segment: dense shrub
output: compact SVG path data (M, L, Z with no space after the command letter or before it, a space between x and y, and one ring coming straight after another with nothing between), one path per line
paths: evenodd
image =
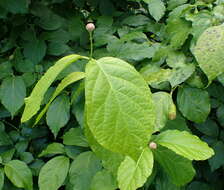
M79 54L83 56L88 56L90 51L89 35L85 25L89 22L95 22L96 28L93 33L94 49L92 58L115 57L124 60L134 66L148 84L152 92L152 98L155 103L156 116L153 140L158 143L163 134L170 135L170 131L174 131L177 137L181 134L188 138L195 134L210 145L216 154L207 161L193 162L196 174L188 159L203 160L203 151L208 149L199 150L198 155L184 153L175 148L175 152L183 155L188 158L178 156L168 149L152 142L148 145L155 154L156 161L151 175L140 189L145 190L222 190L224 186L223 178L224 150L224 116L224 101L222 97L224 93L224 79L222 74L224 70L224 28L222 24L224 20L224 2L220 0L215 1L211 0L198 1L188 0L57 0L15 0L0 0L0 84L0 184L0 189L6 190L27 189L38 189L45 190L49 189L84 190L112 190L123 186L116 180L117 169L124 155L110 155L110 146L106 147L104 155L97 154L97 147L92 146L95 139L91 139L83 129L85 124L84 113L85 98L84 73L88 60L79 60L75 63L70 65L59 74L40 102L43 107L50 101L52 102L46 110L46 116L39 120L34 117L30 120L22 118L26 122L20 123L24 108L24 98L30 95L37 82L43 75L59 58L71 54ZM77 82L66 87L55 99L50 99L60 80L76 72ZM133 155L132 150L125 149L122 153ZM183 146L187 148L192 146L190 141ZM33 106L38 106L36 97ZM131 163L129 157L124 161ZM44 88L47 81L40 87ZM30 99L25 99L27 105ZM126 178L130 175L128 169ZM168 160L160 159L165 156ZM112 60L116 64L120 61ZM33 113L32 109L26 112ZM183 182L189 182L185 186Z

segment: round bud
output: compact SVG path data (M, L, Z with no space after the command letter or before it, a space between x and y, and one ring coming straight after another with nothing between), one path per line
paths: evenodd
M169 113L168 116L169 120L173 120L176 119L176 112L172 112L174 113Z
M91 32L95 29L95 25L92 23L88 23L86 26L86 30L89 32Z
M168 116L169 120L173 120L176 119L176 107L174 103L172 103L169 110Z
M150 142L149 147L151 149L157 149L157 144L154 142Z

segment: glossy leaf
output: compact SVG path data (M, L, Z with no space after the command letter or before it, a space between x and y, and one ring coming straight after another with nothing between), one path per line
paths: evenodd
M214 155L214 151L206 143L202 141L196 136L189 133L185 131L172 130L168 130L161 133L155 138L155 142L159 144L168 148L178 154L190 160L205 160L209 158Z
M86 103L87 123L94 136L99 143L106 148L112 151L128 155L135 159L137 159L143 149L147 144L153 130L155 117L154 114L154 110L150 90L145 82L134 68L127 63L119 59L107 57L99 60L98 61L92 60L88 63L86 70L85 92L86 94ZM113 101L113 104L109 103Z
M31 170L29 168L24 162L17 160L11 160L13 161L9 161L6 165L5 163L4 171L9 180L17 187L26 189L27 190L33 190L33 182Z
M39 187L40 190L58 190L59 187L62 186L62 185L65 180L65 179L67 176L69 168L69 158L68 158L64 156L59 156L54 158L49 161L41 168L38 181Z
M151 151L147 146L142 152L137 162L133 160L133 159L127 156L126 157L125 159L121 164L118 171L118 175L117 180L118 180L119 188L122 190L135 190L143 185L152 172L153 166L153 155Z
M51 143L53 144L49 144L46 148L47 149L45 149L39 154L39 158L40 157L51 154L64 154L65 152L64 145L59 143Z
M24 112L21 119L21 122L25 122L27 121L38 112L39 109L45 93L50 86L61 71L71 64L78 60L82 58L81 56L74 54L65 57L56 62L56 64L49 69L38 82L34 88L31 94L28 98L25 99L25 104L26 104Z

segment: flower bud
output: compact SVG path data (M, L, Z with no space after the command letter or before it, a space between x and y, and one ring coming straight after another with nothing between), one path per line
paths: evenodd
M172 120L176 119L176 108L175 104L172 104L170 107L170 109L168 115L169 120Z
M95 25L92 23L88 23L86 26L86 30L89 32L91 32L95 29Z
M149 147L151 149L157 149L157 144L154 142L150 142Z

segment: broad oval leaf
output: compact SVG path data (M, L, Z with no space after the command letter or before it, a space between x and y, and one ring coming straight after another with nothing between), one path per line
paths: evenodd
M160 146L154 151L153 151L155 158L156 161L161 165L163 169L168 175L168 176L174 184L178 186L182 186L186 184L192 180L195 174L195 171L192 165L192 162L189 160L183 157L164 147Z
M150 90L144 80L136 70L126 62L116 58L107 57L97 60L91 60L86 67L86 79L85 83L87 123L94 136L99 143L106 148L112 151L131 156L132 158L137 159L147 144L153 130L155 117L153 104Z
M46 149L43 150L38 156L40 157L51 154L63 154L65 153L65 149L63 144L59 143L51 143L53 144L49 144L46 148Z
M183 86L185 87L180 87L178 90L177 101L178 107L182 114L188 119L197 123L201 123L206 121L207 117L210 112L210 108L211 110L209 95L207 91L202 89L187 87L189 86Z
M18 160L13 160L11 161L10 161L6 164L5 165L4 170L6 175L9 179L16 187L23 188L27 190L32 190L33 188L33 184L32 173L28 166L23 162Z
M49 161L41 168L38 181L39 187L40 190L58 190L59 187L62 186L63 183L68 173L69 167L69 158L68 158L64 156L59 156L54 158Z
M209 28L202 33L197 42L194 52L194 54L201 68L207 76L210 84L212 80L216 78L216 77L224 72L224 53L223 55L224 48L224 44L222 43L224 39L224 25L220 25L218 26L214 26Z
M39 109L44 96L44 95L49 87L62 70L63 70L71 64L78 60L78 59L85 58L79 55L73 54L63 58L56 62L56 64L49 69L48 70L42 77L38 82L34 88L31 94L28 98L25 99L25 104L26 104L21 120L21 122L25 122L27 121L38 112Z
M69 172L69 180L72 185L73 185L73 189L78 190L90 190L91 184L91 182L96 173L101 170L101 164L99 159L95 156L93 152L88 151L88 152L81 153L80 155L76 157L76 158L71 165Z
M162 0L143 0L144 2L148 4L148 8L150 13L155 20L158 21L162 18L165 13L166 8Z
M160 134L154 139L156 143L157 143L168 148L178 154L190 160L205 160L211 157L214 153L213 149L210 148L207 143L206 143L202 141L196 136L189 133L185 131L172 130L168 130Z
M66 87L75 82L84 78L85 77L85 73L81 72L74 72L72 73L71 73L61 81L54 92L54 93L49 101L44 108L38 115L35 121L35 126L47 111L50 105L53 101Z
M24 103L24 99L26 95L26 87L22 77L10 77L3 80L0 89L0 98L1 102L5 107L11 114L13 117L17 111L21 108Z
M120 168L119 166L117 181L118 179L119 188L122 190L135 190L140 187L143 186L149 176L151 175L153 167L153 155L151 151L147 146L142 152L140 156L137 161L137 162L128 156L126 156L125 160L121 163Z
M47 112L46 116L47 124L51 130L55 137L56 137L60 129L66 125L69 120L70 116L70 104L69 97L65 95L60 95L62 96L57 97L50 106Z

